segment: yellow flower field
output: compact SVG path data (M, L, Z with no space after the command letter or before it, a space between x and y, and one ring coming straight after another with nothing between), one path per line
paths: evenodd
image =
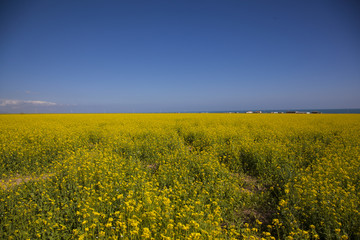
M77 114L0 115L0 239L360 239L360 115L352 114L292 115L286 114Z

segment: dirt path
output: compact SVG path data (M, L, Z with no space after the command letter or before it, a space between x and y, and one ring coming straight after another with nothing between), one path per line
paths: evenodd
M55 175L54 173L48 173L37 177L35 176L23 176L19 175L14 178L6 179L1 179L0 182L0 187L2 190L6 190L11 189L23 183L25 183L31 181L38 181L42 179L47 179Z

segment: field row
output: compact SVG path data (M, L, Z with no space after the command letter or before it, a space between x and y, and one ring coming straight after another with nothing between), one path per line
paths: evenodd
M0 239L232 239L360 239L360 115L282 115L206 114L46 114L40 115L0 115Z

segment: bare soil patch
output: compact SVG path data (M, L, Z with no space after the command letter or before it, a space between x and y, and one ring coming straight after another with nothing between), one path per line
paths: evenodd
M38 181L43 179L47 179L55 175L53 174L55 173L47 173L49 174L44 174L40 176L23 176L19 175L14 178L0 180L0 188L4 190L8 190L13 188L23 183L25 183L31 181Z

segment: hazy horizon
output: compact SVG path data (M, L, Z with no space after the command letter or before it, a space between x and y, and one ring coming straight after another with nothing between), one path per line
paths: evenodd
M7 113L136 112L173 112L284 109L345 109L360 108L360 3L356 1L161 1L24 1L17 0L0 2L0 112Z

